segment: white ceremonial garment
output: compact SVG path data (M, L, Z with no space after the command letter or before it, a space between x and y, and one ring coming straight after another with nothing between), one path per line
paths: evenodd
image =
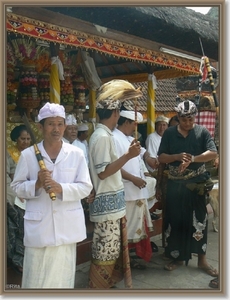
M123 165L122 169L123 169L127 172L132 174L134 176L141 178L145 180L144 170L143 170L141 161L143 158L143 156L146 151L146 149L142 147L140 155L131 159ZM133 184L132 182L128 180L122 179L124 184L125 192L125 200L128 201L135 201L138 199L147 199L148 197L148 191L146 187L141 189ZM113 130L113 136L115 144L118 157L120 157L127 152L128 148L129 148L131 143L134 138L130 136L126 136L126 135L116 128L116 129Z
M76 264L76 256L77 258L76 249L76 243L71 244L52 247L36 248L29 247L25 247L25 253L23 265L22 288L29 289L38 288L57 288L66 288L73 289L75 284L75 280Z
M14 204L20 208L24 210L26 209L26 202L25 198L23 203L16 195L15 199Z
M65 244L69 244L79 242L86 238L86 230L84 213L81 200L89 195L93 187L91 181L88 168L82 150L69 144L63 142L62 147L56 159L55 163L53 163L43 147L43 141L37 145L40 151L45 165L48 170L52 172L50 176L62 186L62 193L56 195L56 200L52 201L44 188L40 188L35 192L35 186L40 168L34 152L34 147L32 146L22 151L11 186L16 193L18 197L26 199L26 209L24 219L24 227L25 231L24 240L25 247L38 247L57 246Z
M154 230L151 218L148 207L147 200L145 199L140 199L136 201L128 201L127 200L126 205L127 233L128 243L136 243L148 237L148 232L147 234L146 226L150 232Z
M150 176L145 176L147 184L146 186L147 186L148 191L149 195L147 201L148 199L148 206L149 210L151 209L156 202L158 202L158 201L155 196L156 192L156 179L154 177ZM142 161L142 166L144 173L149 173L147 168L143 160Z
M63 137L62 136L62 140L67 143L70 144L70 141Z
M150 156L151 157L155 158L159 155L157 155L158 151L161 141L161 139L162 137L155 131L147 136L146 143L146 150L149 152ZM155 171L146 163L146 165L147 169L151 171L151 172Z
M87 140L83 140L82 142L85 146L88 152L89 147L88 142Z
M81 140L75 139L72 144L73 145L78 147L82 150L83 150L84 155L87 163L88 166L89 164L89 162L87 150L85 144L80 141Z

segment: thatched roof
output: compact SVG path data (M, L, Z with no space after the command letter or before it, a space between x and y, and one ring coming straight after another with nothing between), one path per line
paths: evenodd
M185 7L177 6L172 6L168 7L164 6L126 7L125 6L119 7L88 7L70 6L68 7L45 7L47 9L77 18L112 29L147 39L199 55L202 55L199 38L201 38L205 54L211 59L218 61L219 24L218 19L213 18L211 14L203 15ZM218 7L213 8L218 12Z

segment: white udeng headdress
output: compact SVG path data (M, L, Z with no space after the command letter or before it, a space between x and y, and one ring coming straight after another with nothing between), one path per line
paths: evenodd
M129 99L141 97L142 93L139 88L137 89L130 83L126 80L122 80L114 79L104 84L99 88L96 108L107 109L112 110L116 109L120 109L122 102Z
M65 119L65 111L64 106L54 103L50 103L48 102L39 110L38 119L39 122L44 119L46 118L53 117L61 117Z
M74 115L70 114L66 114L66 122L65 120L66 125L77 125L77 121Z
M137 112L136 115L135 117L135 115L135 111L122 110L120 113L120 117L123 117L129 119L133 121L135 121L135 119L136 117L137 121L136 119L137 123L139 123L143 121L143 117L141 113Z

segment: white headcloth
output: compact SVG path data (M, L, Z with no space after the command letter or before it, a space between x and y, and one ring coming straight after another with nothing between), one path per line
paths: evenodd
M38 121L40 121L46 118L53 117L61 117L65 119L65 110L63 106L55 103L51 103L47 102L40 110L38 116Z
M70 114L66 114L66 125L69 125L67 126L72 125L77 125L77 121L74 115Z
M89 129L89 128L87 124L80 124L78 127L78 131L88 131Z
M135 121L135 112L133 111L129 111L123 110L120 112L120 116ZM137 122L139 123L143 121L143 117L141 113L137 112Z

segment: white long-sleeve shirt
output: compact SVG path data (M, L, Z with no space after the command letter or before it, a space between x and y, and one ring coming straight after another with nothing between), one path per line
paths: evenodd
M52 171L52 178L62 186L62 193L56 195L56 200L53 202L42 187L35 192L35 185L40 167L36 158L33 146L23 150L16 168L14 179L11 186L16 193L18 197L25 198L27 202L24 220L24 227L25 231L24 240L24 245L30 247L36 247L57 246L65 244L69 244L79 242L86 238L86 229L84 216L84 212L82 207L81 200L89 195L93 187L91 182L88 168L82 151L76 147L63 142L62 147L54 164L43 147L43 141L37 145L40 151L47 169Z
M131 174L144 180L145 180L145 177L143 167L141 161L146 150L146 149L142 147L140 155L131 159L123 165L122 169ZM125 192L125 200L128 201L134 201L140 199L148 198L148 191L146 187L141 189L133 184L130 180L123 179ZM125 153L127 152L129 147L131 143L134 138L130 136L126 136L126 135L116 128L116 129L113 130L113 137L115 144L118 157L120 157Z
M151 157L155 158L159 155L157 155L158 151L161 141L161 138L163 138L155 131L147 136L146 143L146 148L149 153ZM146 163L147 168L152 172L155 171L147 164Z
M87 149L84 143L77 139L73 141L72 145L76 146L83 150L86 160L88 166L89 165L89 161Z

